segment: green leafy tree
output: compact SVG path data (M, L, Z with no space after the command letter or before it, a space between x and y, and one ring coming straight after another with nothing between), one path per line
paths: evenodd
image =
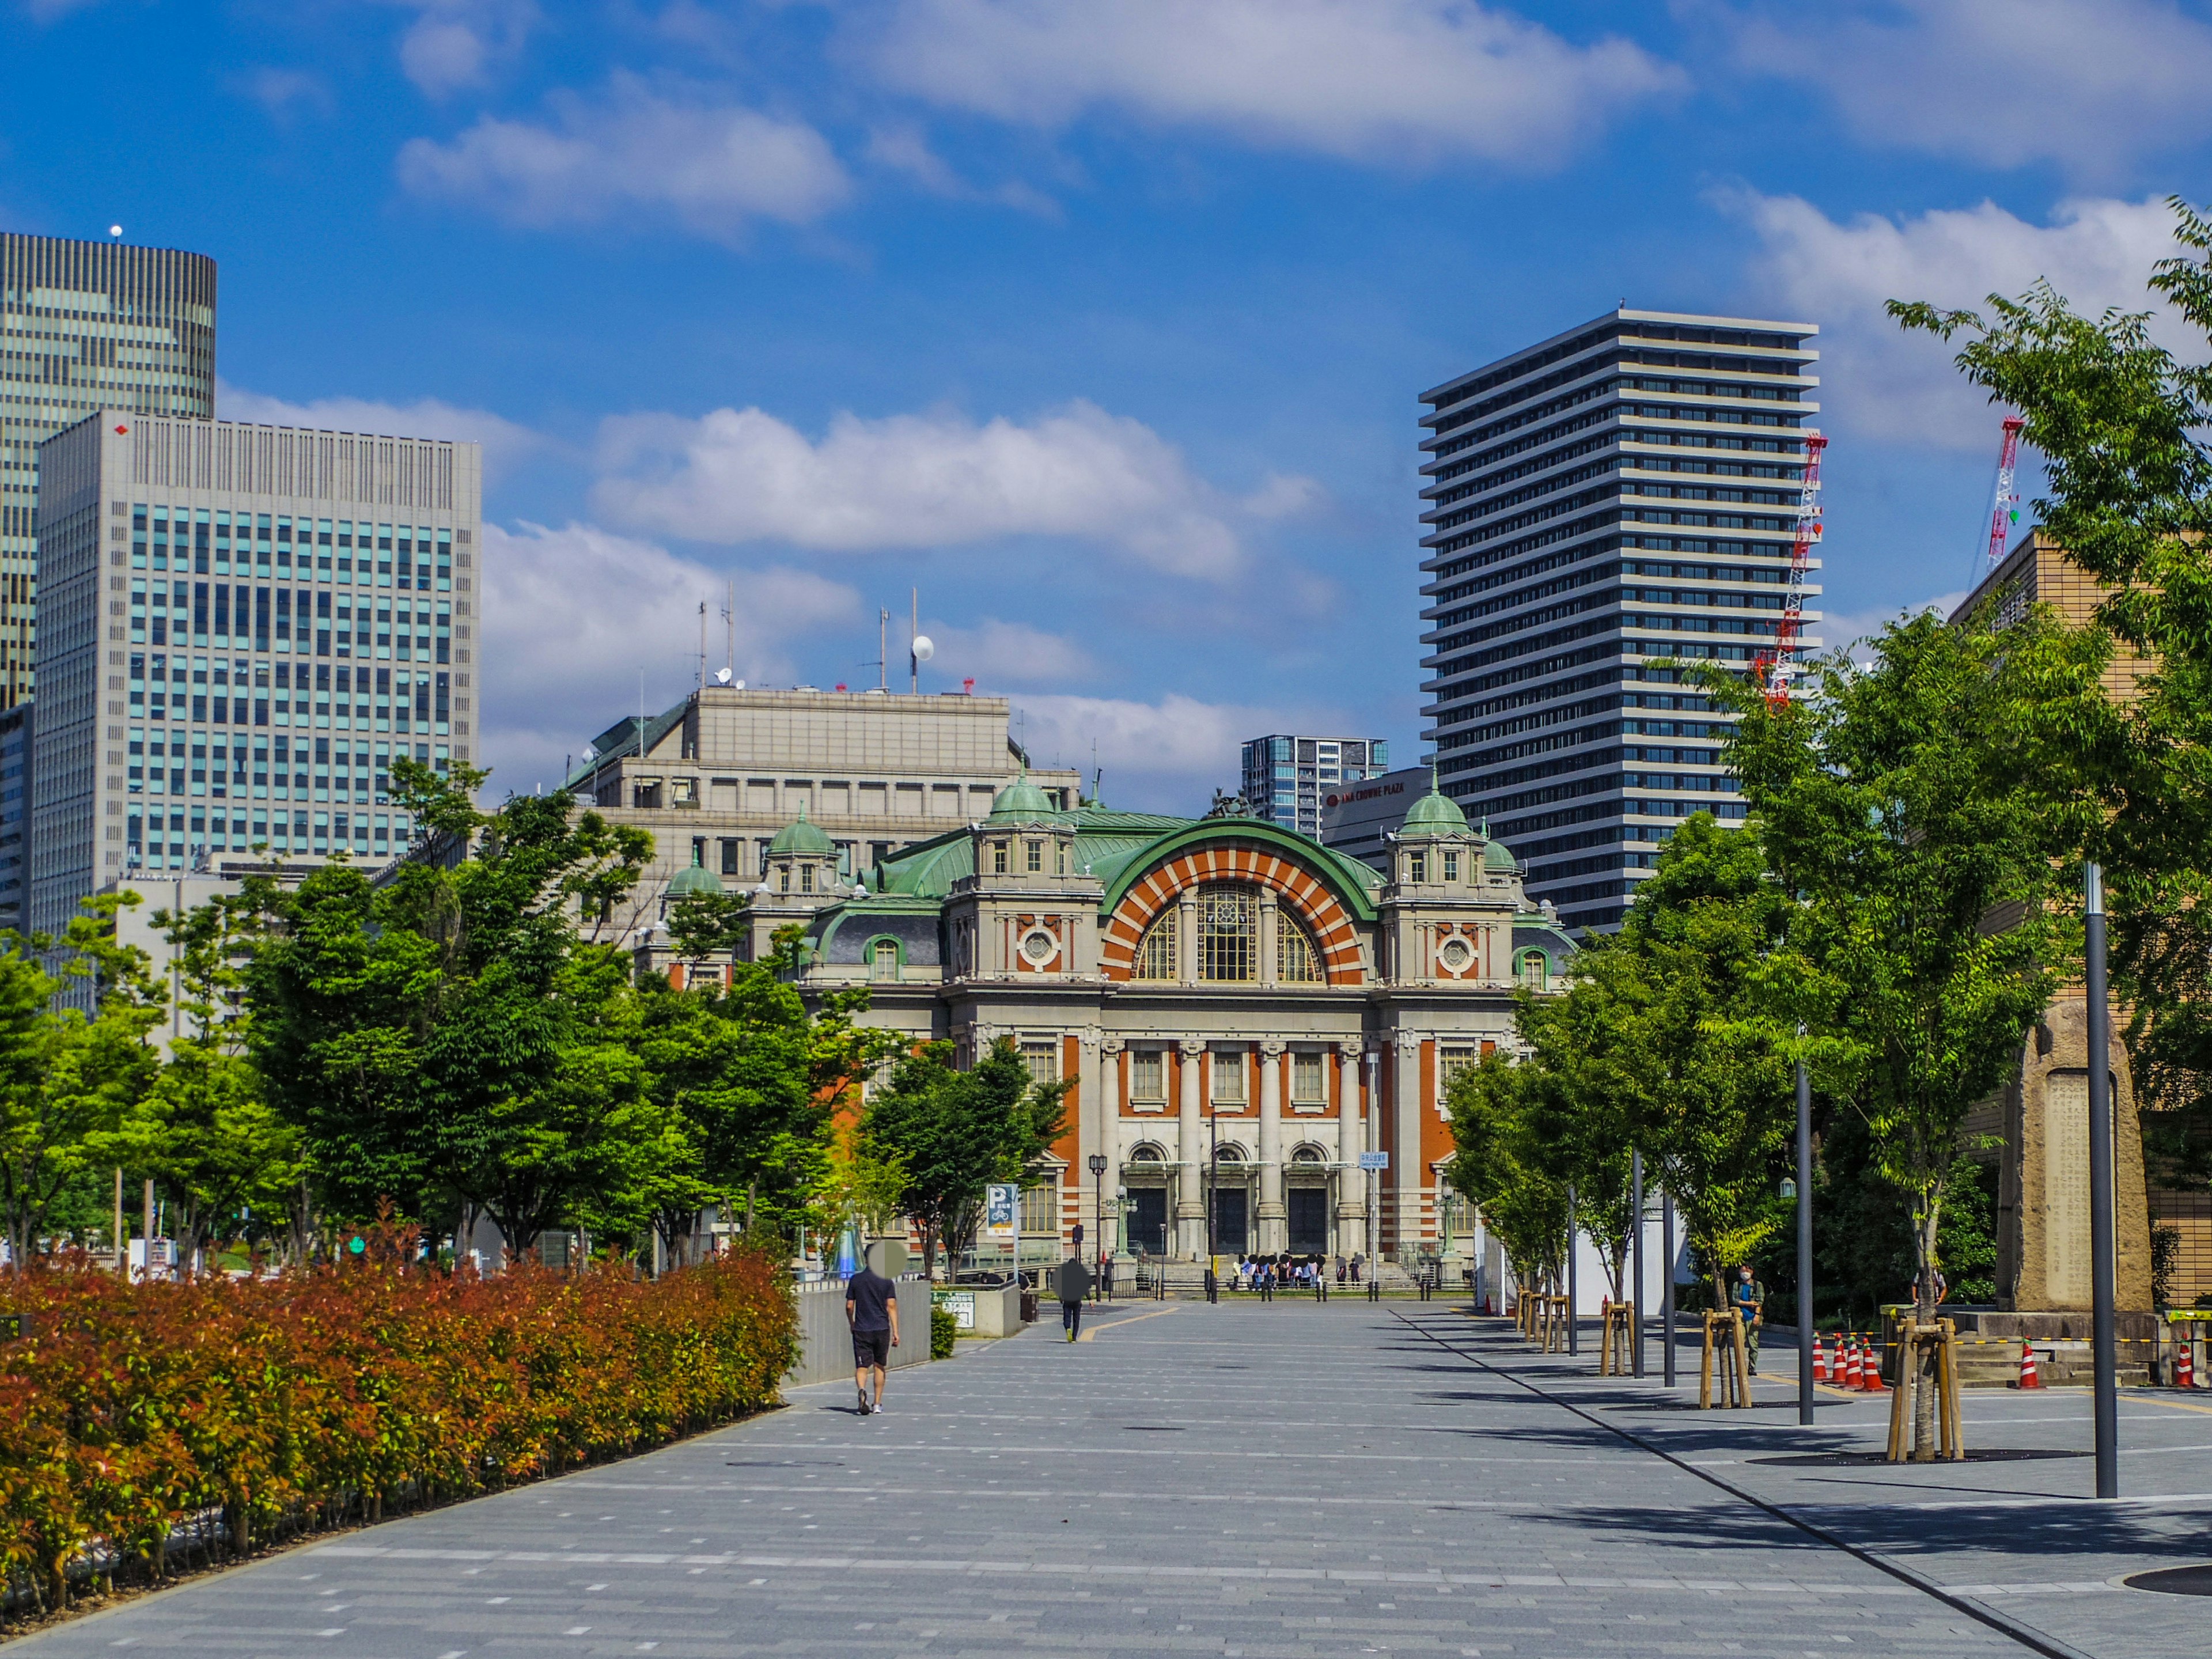
M512 798L495 813L478 812L471 799L486 775L462 766L448 776L404 760L393 764L393 793L453 854L409 860L382 886L343 864L314 872L295 894L270 896L269 929L249 968L254 1054L276 1108L301 1130L327 1190L341 1206L364 1215L387 1196L417 1215L450 1194L489 1214L517 1251L587 1197L616 1183L645 1097L646 1069L629 1040L629 966L614 947L580 933L633 888L652 852L649 836L576 808L568 793Z
M180 915L158 910L152 919L172 946L177 1030L151 1086L95 1148L104 1160L157 1179L168 1196L187 1270L219 1237L249 1231L252 1216L282 1217L306 1170L299 1133L270 1106L247 1051L249 1017L242 1004L243 961L252 943L258 898L225 896Z
M1549 1152L1534 1127L1543 1102L1558 1090L1560 1080L1541 1061L1517 1066L1495 1051L1455 1077L1446 1100L1456 1148L1444 1171L1447 1180L1474 1204L1510 1256L1516 1279L1531 1291L1559 1282L1569 1243L1567 1186L1553 1171Z
M1778 1223L1765 1199L1795 1117L1784 951L1794 905L1771 872L1757 826L1728 830L1703 813L1682 822L1640 889L1620 932L1579 955L1576 971L1600 987L1613 1009L1613 1078L1629 1103L1630 1129L1654 1178L1674 1196L1689 1246L1711 1272L1715 1306L1725 1302L1720 1274L1748 1257Z
M896 1161L905 1174L900 1206L923 1228L925 1270L933 1276L940 1250L957 1259L973 1243L988 1184L1032 1179L1062 1126L1067 1082L1036 1083L1011 1039L1001 1038L967 1072L954 1068L950 1042L931 1042L898 1064L889 1084L870 1101L864 1121L864 1140L874 1158Z
M1812 696L1773 708L1750 687L1734 694L1741 714L1727 749L1771 856L1800 902L1790 944L1829 994L1810 1021L1829 1040L1842 1099L1863 1117L1875 1166L1905 1197L1911 1217L1921 1318L1932 1318L1943 1209L1959 1165L1966 1115L2017 1066L2023 1041L2079 957L2079 920L2062 904L2071 871L2062 862L2063 822L2048 814L2039 786L2021 773L2012 742L2030 687L2081 657L2074 642L2037 617L1995 632L1983 617L1955 628L1925 614L1884 629L1864 667L1838 659L1815 666ZM1918 1445L1933 1432L1934 1389L1917 1389Z
M122 892L88 898L58 941L61 973L50 975L38 963L56 944L42 935L0 934L0 1214L18 1267L30 1260L55 1202L102 1162L99 1139L112 1133L150 1085L157 1061L147 1037L161 1018L162 997L143 952L118 941L115 919L122 908L138 902L136 893ZM90 981L94 1012L52 1006L52 997L73 979Z
M1983 313L1894 301L1890 308L1904 325L1961 343L1956 362L1968 380L2026 418L2024 439L2045 458L2046 491L2033 505L2039 522L2075 562L2112 589L2090 633L2123 646L2154 669L2121 701L2065 673L2039 692L2018 759L2079 851L2105 866L2112 933L2114 994L2131 1012L2128 1038L2138 1085L2155 1112L2146 1119L2146 1139L2165 1157L2168 1177L2201 1187L2212 1180L2212 869L2205 851L2212 839L2212 566L2205 550L2212 542L2212 362L2183 358L2152 340L2147 312L2081 315L2046 282L2014 300L1992 295ZM2146 295L2163 301L2196 333L2212 337L2212 224L2178 197L2172 203L2181 252L2147 271Z

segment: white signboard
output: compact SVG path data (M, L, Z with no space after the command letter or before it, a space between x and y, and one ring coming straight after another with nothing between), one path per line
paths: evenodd
M994 1183L987 1187L983 1236L995 1243L1013 1243L1018 1214L1019 1187L1012 1183Z
M1390 1154L1386 1151L1361 1152L1358 1160L1360 1170L1375 1171L1386 1170L1389 1168Z
M963 1331L973 1331L975 1327L975 1293L971 1291L957 1291L939 1290L933 1292L933 1299L935 1306L944 1308L954 1316L957 1328Z

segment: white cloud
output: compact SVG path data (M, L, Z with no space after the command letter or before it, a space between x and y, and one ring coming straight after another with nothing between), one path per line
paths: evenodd
M840 551L966 545L1023 534L1071 537L1115 548L1143 564L1176 574L1218 580L1235 573L1244 561L1235 520L1247 511L1194 474L1179 452L1145 425L1080 400L1024 425L1001 416L981 424L949 411L870 420L840 414L818 442L757 408L719 410L696 422L663 416L614 418L604 424L599 510L619 521L708 543L783 540L805 548ZM1276 510L1294 486L1263 484L1261 503Z
M219 381L217 387L217 413L219 419L368 434L475 441L483 446L488 471L496 472L547 444L543 435L489 411L457 406L432 398L402 404L340 396L301 403L288 401Z
M302 70L265 65L253 68L234 79L230 84L262 106L268 114L281 124L301 107L327 115L334 106L330 88L319 75Z
M1045 127L1062 126L1096 109L1120 110L1149 123L1213 128L1258 146L1401 164L1455 155L1551 167L1617 115L1686 86L1681 72L1617 36L1580 46L1510 12L1459 0L892 0L854 25L853 47L884 82L945 106Z
M851 181L827 142L811 127L740 106L665 96L630 76L617 76L607 96L593 101L566 91L551 97L552 119L541 125L483 117L447 145L420 137L402 147L397 165L402 185L416 194L476 205L509 222L535 228L596 222L623 213L668 214L698 234L732 242L757 218L803 225L818 219L849 198Z
M439 98L487 81L495 62L518 55L531 28L540 20L533 0L400 0L419 13L402 37L398 52L403 70L419 89L431 97Z
M1062 685L1091 678L1097 667L1088 651L1072 637L1040 629L1023 623L987 617L971 629L926 619L922 630L936 647L929 672L939 684L973 678L985 695L1000 695L1009 685ZM901 647L893 641L894 656Z
M729 573L686 561L656 545L577 523L556 529L526 523L513 530L484 526L485 661L493 665L486 689L483 751L497 770L495 789L556 782L564 756L575 755L615 718L638 705L640 670L645 671L647 705L657 713L696 683L699 604L708 604L710 666L720 666L726 636L720 614L730 575L737 577L735 665L737 677L757 683L794 676L788 646L813 629L854 626L861 613L853 590L808 573L778 568Z
M1832 99L1856 137L1870 145L1930 150L1998 167L2051 161L2076 175L2107 174L2135 156L2203 139L2212 130L2212 111L2202 90L2212 76L2212 26L2168 0L1887 0L1886 4L1814 8L1764 1L1748 11L1698 7L1695 13L1735 33L1734 57L1743 69L1817 85Z
M1251 737L1272 731L1310 728L1282 725L1279 710L1205 702L1178 693L1167 693L1156 704L1125 699L1060 695L1023 696L1013 699L1018 732L1034 761L1089 769L1094 748L1105 775L1105 796L1109 804L1195 811L1204 810L1216 787L1235 791L1241 775L1240 744Z
M905 176L932 194L954 201L994 203L1057 220L1060 216L1059 204L1042 192L1018 180L988 188L969 183L932 149L920 130L908 125L877 128L871 134L866 154L868 161L883 168Z
M1951 362L1956 349L1923 333L1905 334L1882 310L1892 297L1984 311L1990 292L2016 295L2045 276L2081 312L2154 309L2146 285L2154 261L2174 253L2172 213L2161 200L2083 199L2061 204L2047 225L2031 224L1992 203L1896 219L1866 213L1840 224L1799 198L1762 196L1746 191L1720 197L1721 206L1748 222L1763 246L1752 271L1756 303L1765 313L1820 323L1825 421L1870 437L1994 452L1997 426L1983 394L1967 384ZM2172 343L2186 337L2162 320Z

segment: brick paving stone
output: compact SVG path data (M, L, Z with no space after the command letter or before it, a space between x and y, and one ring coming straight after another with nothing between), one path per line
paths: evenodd
M2164 1501L2090 1504L2079 1458L1902 1470L1759 1462L1881 1443L1881 1407L1832 1395L1814 1430L1798 1428L1784 1384L1762 1378L1756 1411L1698 1413L1656 1386L1594 1377L1594 1358L1534 1356L1504 1326L1439 1303L1269 1304L1135 1304L1101 1314L1076 1345L1041 1329L895 1376L885 1416L858 1419L841 1384L792 1390L788 1409L653 1454L312 1545L24 1639L16 1650L43 1659L140 1649L251 1659L463 1659L653 1653L671 1659L756 1656L1248 1655L1784 1656L2021 1654L2021 1644L1790 1522L1798 1512L1938 1583L2099 1656L2202 1655L2204 1602L2111 1589L2119 1573L2209 1557L2212 1415L2130 1400L2123 1412L2127 1480ZM1970 1443L2057 1450L2087 1444L2087 1400L2057 1394L1968 1402ZM1710 1474L1786 1511L1779 1516L1710 1483Z

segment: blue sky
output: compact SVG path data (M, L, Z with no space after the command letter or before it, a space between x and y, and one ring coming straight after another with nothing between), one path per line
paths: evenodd
M2148 266L2168 249L2167 194L2197 197L2212 145L2212 6L2160 0L1902 0L1813 8L1742 0L1510 7L1442 0L0 0L0 225L193 248L219 260L222 413L483 439L494 596L486 748L499 784L530 788L638 696L670 702L696 672L697 605L737 583L736 672L758 684L870 683L881 606L901 642L910 588L941 651L924 684L1012 695L1040 759L1103 764L1109 801L1189 808L1234 779L1236 742L1271 729L1386 735L1402 760L1418 755L1418 392L1617 302L1817 321L1828 434L1827 606L1846 634L1969 584L1987 505L1998 426L1931 342L1901 338L1880 314L1892 295L1965 305L2047 275L2081 305L2142 307Z

